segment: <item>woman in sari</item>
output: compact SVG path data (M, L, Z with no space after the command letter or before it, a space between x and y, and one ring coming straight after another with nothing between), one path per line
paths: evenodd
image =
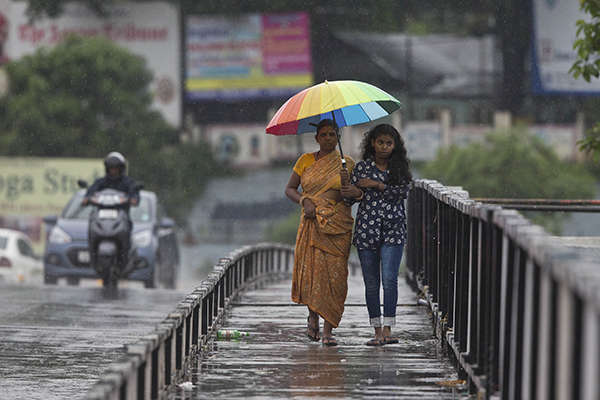
M295 252L292 285L292 300L297 303L307 305L309 311L307 336L314 341L319 341L319 317L324 319L322 343L327 346L334 346L338 343L332 335L332 329L338 326L342 316L347 293L348 259L351 243L353 220L350 207L343 202L343 197L352 197L361 194L359 190L349 184L349 171L342 168L341 156L335 149L337 142L338 128L334 121L325 118L317 126L316 140L319 145L319 152L302 154L296 163L285 190L286 196L302 206L303 210L297 234ZM348 167L351 171L354 166L354 161L346 156ZM302 194L297 190L302 185Z

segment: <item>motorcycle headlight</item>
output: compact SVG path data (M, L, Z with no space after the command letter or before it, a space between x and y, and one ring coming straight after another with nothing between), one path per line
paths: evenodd
M135 233L132 238L133 239L133 243L138 247L145 247L150 245L152 238L152 232L149 230L146 230Z
M53 227L48 238L49 242L51 243L60 244L69 243L73 240L72 239L64 230L57 226Z

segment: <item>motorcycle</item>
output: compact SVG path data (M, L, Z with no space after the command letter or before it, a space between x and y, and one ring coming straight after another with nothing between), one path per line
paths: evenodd
M126 193L112 189L105 189L97 192L89 198L88 203L95 207L89 216L88 233L88 246L90 254L90 262L92 266L103 280L103 286L109 288L116 288L119 279L124 279L135 269L144 267L144 259L137 256L137 252L131 241L132 224L127 210L130 199ZM80 182L80 186L88 185L84 182Z

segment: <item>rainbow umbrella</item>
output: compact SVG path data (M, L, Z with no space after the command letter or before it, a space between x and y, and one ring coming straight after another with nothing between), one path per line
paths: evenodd
M278 110L266 128L266 133L276 135L291 135L315 131L315 126L321 120L327 118L333 119L339 127L349 126L373 121L386 116L397 110L401 105L400 101L384 91L372 85L358 81L343 80L345 81L326 81L303 90L292 97ZM342 158L344 157L338 135L338 141Z

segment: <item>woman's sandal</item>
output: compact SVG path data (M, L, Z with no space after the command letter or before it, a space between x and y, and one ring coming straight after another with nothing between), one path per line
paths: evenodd
M385 343L383 339L382 339L375 338L371 339L367 342L366 343L367 346L383 346Z
M310 317L311 316L307 317L307 335L310 340L315 342L320 340L319 333L319 327L313 328L310 324Z
M337 341L334 337L330 336L323 336L322 340L322 344L325 346L336 346L338 345Z
M394 337L388 336L384 336L383 340L384 344L395 344L399 343L399 339Z

